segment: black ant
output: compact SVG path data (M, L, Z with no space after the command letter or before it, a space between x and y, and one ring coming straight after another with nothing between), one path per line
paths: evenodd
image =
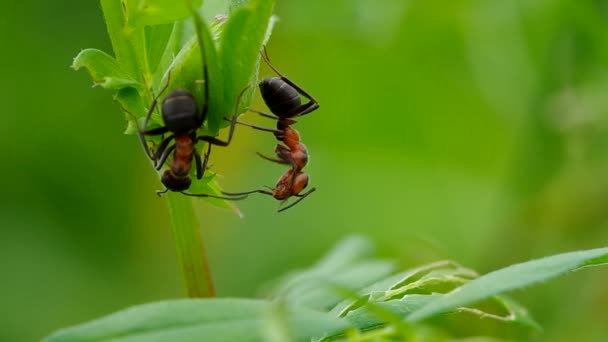
M275 187L269 190L261 189L251 191L236 193L223 192L224 194L233 196L260 193L270 195L276 199L284 201L293 196L300 198L289 205L278 209L279 213L292 207L317 189L313 188L303 194L299 194L308 184L308 175L302 171L308 161L308 153L305 145L301 143L298 131L290 126L296 123L293 118L305 115L319 108L318 102L308 93L285 76L272 65L264 48L262 57L267 64L279 77L271 77L263 79L259 85L261 94L271 113L267 113L255 110L249 110L262 116L277 120L277 128L273 129L240 122L238 123L255 129L274 133L276 139L284 144L276 144L275 153L278 158L271 158L259 153L258 155L267 160L281 164L291 165L290 169L280 177ZM310 101L302 105L300 95L301 95Z
M173 154L169 169L165 170L161 177L161 181L166 188L162 191L156 191L159 196L169 191L180 192L185 195L199 197L210 197L231 200L243 199L247 195L240 195L227 197L208 194L194 194L183 192L191 186L191 179L189 175L191 168L192 158L195 158L196 175L197 179L201 179L206 169L212 145L223 146L228 146L233 136L238 116L238 109L242 95L250 86L245 87L238 97L235 111L232 117L228 138L225 142L212 136L197 136L196 131L203 123L207 115L209 99L208 75L207 66L203 63L205 95L203 107L199 115L196 100L190 91L179 89L170 92L164 99L161 108L162 116L165 126L147 130L148 123L161 95L168 87L170 78L169 72L167 83L153 100L144 120L144 129L140 128L136 117L135 119L138 129L138 134L145 152L153 162L156 170L159 170L172 152ZM172 134L162 140L155 152L151 152L145 140L145 135L163 135L168 132ZM208 147L203 159L194 146L200 141L207 141ZM128 114L133 115L123 108ZM173 140L174 144L170 145Z

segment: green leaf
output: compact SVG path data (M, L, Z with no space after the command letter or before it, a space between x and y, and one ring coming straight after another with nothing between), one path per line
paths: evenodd
M385 277L393 272L394 266L393 262L373 260L359 263L351 266L343 270L337 271L331 275L320 275L313 272L309 274L298 283L293 286L286 292L281 295L292 303L315 309L325 310L329 310L343 299L341 295L335 291L335 286L340 286L355 290L360 289L376 281Z
M247 5L249 2L249 0L230 0L229 3L228 10L228 14L231 15L238 9L242 7Z
M201 65L206 65L206 70L202 70L206 75L205 82L208 82L208 89L213 94L205 94L208 101L209 110L206 118L209 131L214 136L219 130L223 116L230 117L233 115L227 115L228 108L230 108L231 99L226 99L223 90L222 82L224 82L222 65L219 63L215 45L208 27L204 22L198 12L194 11L193 18L196 30L196 35L199 48L200 46Z
M172 23L168 24L158 25L145 27L146 47L146 52L148 60L149 70L151 73L155 73L164 55L166 50L173 48L168 44L173 35L174 27L179 26L179 25Z
M131 342L142 341L227 341L264 341L265 337L263 331L272 315L273 304L267 301L246 299L226 299L186 300L174 300L136 306L81 325L61 330L46 338L45 342L96 341ZM334 334L349 327L347 322L327 314L289 305L285 310L286 322L290 334L299 342L326 334Z
M402 319L419 309L424 305L468 281L476 276L475 272L450 261L441 261L403 272L379 281L362 290L355 296L351 296L334 307L330 313L347 319L361 330L374 329L388 324L393 325L394 320L386 320L387 315L378 315L378 312L386 311ZM474 307L458 308L450 312L461 312L500 321L504 323L520 325L533 330L540 330L539 326L529 315L526 310L510 299L497 297L492 297L488 299L491 305L485 305L481 308Z
M257 80L257 74L260 58L260 52L271 30L273 21L271 19L274 1L264 0L251 0L248 4L240 7L232 12L226 22L220 45L220 57L224 78L225 99L235 99L247 85L252 86L244 95L238 112L244 111L251 102Z
M108 32L116 59L119 65L130 75L134 78L138 76L137 58L133 49L125 34L125 19L123 13L123 5L122 0L100 0Z
M435 294L433 295L408 295L398 300L394 300L386 302L373 303L377 306L399 317L404 318L426 305L435 299L441 296L440 294ZM371 311L365 306L364 306L356 310L350 312L344 317L350 322L361 330L366 330L382 326L386 324L386 320Z
M120 90L114 97L115 101L119 102L122 108L137 117L146 111L144 104L141 97L139 93L136 89L129 87ZM125 112L125 116L128 122L128 126L126 130L125 129L125 134L135 134L138 132L134 120L133 116L129 115ZM157 122L160 120L159 116L153 116L153 122ZM152 127L151 125L148 127Z
M122 69L114 58L107 54L97 49L86 49L82 51L75 57L71 66L73 69L78 70L82 67L85 67L89 72L93 80L95 85L99 85L107 89L121 89L127 87L133 87L138 89L142 88L141 84L133 79Z
M127 0L128 21L130 26L137 27L141 27L145 25L155 25L171 23L189 17L191 13L190 10L191 6L201 7L202 0Z
M471 270L467 269L452 261L440 261L413 269L401 272L381 280L358 292L361 298L365 298L365 302L369 301L378 302L388 301L394 299L398 299L406 295L408 290L419 290L420 286L423 286L430 275L437 277L443 274L450 275L456 272L463 274L471 274ZM335 306L331 311L335 314L341 317L345 315L350 311L358 308L361 304L352 299L347 299Z
M153 79L152 84L156 87L154 91L158 91L158 88L162 86L162 81L165 76L167 71L172 63L173 63L175 58L188 40L185 37L185 22L177 22L171 26L173 26L170 36L164 47L164 51L153 74Z
M281 282L275 291L276 296L289 302L311 308L329 310L344 298L336 291L336 287L358 290L367 286L387 276L393 272L395 266L392 262L370 258L373 253L373 248L369 241L357 236L346 239L340 243L324 258L314 266L307 270L299 272L288 277Z
M510 266L480 277L433 301L408 317L408 321L419 321L463 306L472 304L484 299L509 291L532 285L584 267L600 265L608 263L608 248L600 248L591 250L566 253L531 261Z

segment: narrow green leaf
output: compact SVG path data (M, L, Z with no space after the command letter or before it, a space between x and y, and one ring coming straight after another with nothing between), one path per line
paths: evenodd
M155 87L154 91L158 91L160 87L162 87L163 83L162 81L174 60L176 56L177 56L187 40L184 39L184 30L185 22L178 22L173 24L173 28L169 39L164 47L164 51L159 61L153 76L153 84Z
M174 27L179 25L172 23L168 24L165 24L145 27L146 48L150 72L155 73L167 48L173 33Z
M437 315L463 306L472 304L484 299L509 291L521 288L554 278L565 273L574 271L587 266L594 266L608 263L608 248L600 248L591 250L566 253L531 261L510 266L490 273L476 279L433 301L408 317L408 321L417 321Z
M228 14L231 15L238 9L242 7L247 5L249 2L249 0L230 0L229 3L228 10Z
M224 95L222 82L224 82L222 65L219 63L215 45L208 27L203 20L198 12L193 11L193 18L196 30L196 36L200 52L201 59L199 61L201 69L206 65L206 73L209 92L214 96L207 96L209 109L206 120L209 131L213 136L218 133L221 124L222 118L231 116L228 112L233 99L226 99Z
M137 127L135 124L133 116L138 117L142 117L146 110L141 97L136 89L129 87L121 89L115 96L114 99L119 103L123 110L125 110L132 114L125 113L125 118L127 119L128 125L127 129L125 130L125 134L137 134ZM153 117L153 122L159 122L160 120L159 116ZM151 124L149 127L153 127Z
M123 13L123 4L122 0L100 0L108 32L116 59L118 63L132 78L137 79L137 75L138 71L137 66L137 59L132 47L124 34L125 24L125 19Z
M361 297L367 300L377 302L388 301L392 299L397 299L402 297L406 293L402 293L399 297L395 296L396 292L405 287L415 289L417 284L420 284L432 271L441 271L448 272L456 270L468 273L471 271L452 261L440 261L426 265L399 273L378 281L359 292ZM360 306L352 299L347 299L334 307L331 312L341 317L345 315L351 310L355 309Z
M273 309L272 303L260 300L224 298L226 299L185 300L166 301L133 307L81 325L61 330L46 338L45 342L96 341L130 341L227 341L265 341L263 330ZM327 314L293 306L285 308L287 327L296 341L303 341L326 334L334 334L349 327L347 321L339 319Z
M231 13L226 23L220 45L220 57L224 78L225 99L235 99L242 90L250 84L250 89L244 94L239 112L244 111L249 105L255 90L255 86L257 82L257 75L256 71L259 65L260 53L272 22L271 18L274 5L274 0L251 0L247 5L239 7Z
M393 262L372 260L356 264L330 275L320 275L313 272L292 287L286 292L282 293L281 297L286 299L293 303L315 309L328 310L344 299L341 295L335 291L334 286L338 286L348 288L354 290L358 290L376 281L385 277L393 272L394 266Z
M335 291L336 286L357 291L387 276L393 272L394 266L392 262L372 258L374 248L369 241L359 236L353 236L342 241L319 262L308 270L301 271L284 279L278 286L275 292L276 296L293 303L311 308L328 310L343 299L340 294Z
M423 307L432 301L440 297L442 295L436 294L434 295L408 295L398 300L394 300L386 302L373 303L377 306L402 318L404 318ZM361 330L366 330L382 326L386 324L386 320L371 311L365 306L364 306L356 310L350 312L344 317L350 322Z
M128 11L128 21L130 26L137 27L142 27L146 25L155 25L171 23L180 20L184 19L190 16L190 6L200 7L202 0L130 0L127 7Z
M121 89L127 87L132 87L141 89L141 84L138 82L130 78L126 72L120 67L115 59L109 55L97 49L86 49L82 51L75 57L71 66L73 69L78 70L82 67L85 67L89 72L95 84L107 89Z
M365 237L358 235L352 235L338 242L314 267L318 272L328 274L344 268L357 262L369 259L375 257L376 250L373 244Z

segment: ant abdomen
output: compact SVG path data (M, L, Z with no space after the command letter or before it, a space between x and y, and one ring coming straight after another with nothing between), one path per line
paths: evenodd
M188 133L194 129L198 128L200 120L198 117L197 103L194 97L189 91L181 89L177 89L168 94L165 98L162 105L162 114L165 125L171 133L179 134Z
M301 100L299 94L294 88L279 77L273 77L271 78L265 78L259 85L260 91L264 101L272 112L279 117L287 117L294 108L298 108L301 104Z
M169 168L168 170L165 170L161 177L161 181L165 187L171 191L178 192L185 191L190 187L191 183L191 179L189 176L181 177L176 177Z

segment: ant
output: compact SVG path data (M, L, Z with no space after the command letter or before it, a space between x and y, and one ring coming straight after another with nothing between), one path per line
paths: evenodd
M148 123L161 95L167 88L170 82L170 71L165 85L154 99L145 117L143 130L140 128L136 117L135 119L138 129L138 134L146 155L153 161L156 170L160 170L169 156L173 154L169 169L165 170L161 177L161 181L166 188L162 191L156 191L159 196L169 191L180 192L184 195L198 197L209 197L230 200L237 200L244 199L247 195L221 196L209 194L195 194L184 192L191 186L191 179L189 175L192 165L192 159L195 158L196 176L197 180L202 178L206 169L212 145L223 146L228 146L232 139L237 121L239 104L242 96L249 86L245 87L237 98L235 111L232 118L227 140L223 141L212 136L197 136L196 131L203 123L207 115L209 99L208 74L207 65L203 63L205 95L203 107L199 115L196 100L192 93L183 89L174 90L167 95L162 102L161 109L162 116L165 126L151 129L147 129ZM156 151L152 152L146 143L145 136L161 135L170 132L170 136L163 138ZM200 141L206 141L208 146L203 159L194 146ZM134 115L123 108L123 110L134 117ZM170 145L173 140L174 144Z
M308 186L308 175L302 171L308 161L308 153L305 145L300 142L299 132L290 126L298 122L293 119L307 114L319 108L318 102L303 89L290 80L273 66L264 47L262 57L267 64L278 76L263 79L259 85L261 96L272 113L267 113L255 110L251 111L265 117L277 120L277 128L273 129L240 122L236 123L258 130L272 132L277 140L284 144L277 144L275 151L277 158L268 157L262 154L258 153L261 158L280 164L291 165L290 169L280 177L275 187L269 190L263 189L237 193L222 192L226 195L236 196L254 193L260 193L273 196L275 199L284 201L293 196L299 198L288 206L282 207L277 211L282 212L296 205L317 188L312 188L304 194L299 193ZM306 104L302 104L300 95L309 100Z

